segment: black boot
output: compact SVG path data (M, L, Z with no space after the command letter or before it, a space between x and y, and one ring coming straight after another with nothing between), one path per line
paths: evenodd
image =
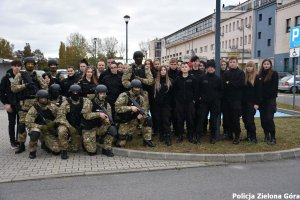
M270 140L270 133L266 131L264 131L265 136L264 141L265 142L269 142Z
M267 144L271 145L275 145L276 143L275 135L275 131L271 131L270 134L271 138L270 141L267 142Z
M64 159L68 159L67 151L65 150L64 149L61 153L61 159L66 160Z
M88 155L91 156L97 155L97 151L95 152L87 152Z
M108 157L113 157L114 155L112 151L113 150L110 150L102 149L102 154L107 156Z
M159 141L162 142L165 140L165 135L163 133L159 133Z
M167 146L171 146L172 145L171 140L171 139L170 135L166 135L165 138L165 143Z
M25 151L25 146L24 142L20 142L20 145L17 151L15 151L15 154L19 154Z
M235 144L236 145L240 143L240 133L235 133L235 139L233 140L233 144Z
M154 145L151 140L144 140L143 143L145 146L151 147L155 147L155 143Z
M178 135L176 142L177 143L182 143L183 141L183 136L182 135Z
M196 142L197 144L201 144L201 134L197 134L196 137Z
M35 159L36 157L36 151L32 151L34 152L30 152L29 157L31 159Z

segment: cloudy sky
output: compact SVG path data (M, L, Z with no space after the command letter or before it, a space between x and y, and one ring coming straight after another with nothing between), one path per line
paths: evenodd
M58 52L60 41L66 42L69 35L77 32L81 34L89 41L96 37L102 38L113 36L117 38L120 44L125 44L126 37L124 15L128 15L131 17L128 28L129 42L129 58L135 50L139 50L138 42L151 40L157 37L160 38L168 35L214 12L215 6L215 0L141 0L12 0L0 0L0 37L7 39L9 42L15 45L15 50L23 50L25 43L29 43L32 50L39 49L43 52L46 57L58 57ZM246 0L221 0L221 4L230 5L234 5Z

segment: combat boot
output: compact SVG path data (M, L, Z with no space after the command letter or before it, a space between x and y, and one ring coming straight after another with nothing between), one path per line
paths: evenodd
M275 145L276 143L275 135L275 131L274 131L270 132L271 139L270 140L270 141L267 142L267 144L271 145Z
M233 140L233 144L235 144L236 145L240 143L240 133L235 133L235 139Z
M67 151L65 150L64 149L61 153L61 159L64 159L62 160L67 159L68 159Z
M20 145L17 151L15 151L15 154L19 154L25 151L25 146L24 142L20 142Z
M102 149L102 154L107 156L108 157L113 157L114 155L112 151L113 150L108 149L110 150Z
M171 146L172 144L171 143L171 139L170 135L167 135L165 138L165 143L167 146Z
M36 157L36 151L32 151L34 152L30 152L29 157L31 159L35 159Z
M153 147L155 147L155 143L154 145L151 140L144 140L143 142L144 146Z
M97 151L95 152L87 152L88 155L91 156L97 155Z
M269 142L270 140L270 133L266 131L264 131L265 137L264 138L264 142Z

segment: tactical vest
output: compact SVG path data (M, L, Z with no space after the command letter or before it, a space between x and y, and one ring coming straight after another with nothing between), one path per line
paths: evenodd
M130 121L136 118L137 116L137 114L131 111L127 111L129 112L119 113L115 112L117 113L115 113L117 121L121 123L125 123ZM132 101L128 98L127 106L133 106L133 105ZM138 96L136 100L137 103L140 104L140 97ZM130 94L128 90L126 93L130 98ZM142 91L141 94L142 96Z
M81 96L79 104L73 104L72 100L69 98L67 98L67 100L70 106L70 111L71 112L67 113L66 117L69 123L74 127L79 128L80 126L82 116L81 112L83 107L83 99Z
M135 80L135 76L138 76L142 78L146 78L145 70L145 66L143 64L142 67L140 69L136 69L138 68L134 65L132 65L132 74L130 80L131 82L134 78Z
M42 109L41 106L36 103L33 105L37 112L37 117L36 117L34 122L37 124L41 125L45 125L48 121L53 121L55 118L51 110L47 107L47 109Z
M97 118L89 120L87 120L82 117L81 123L82 125L84 130L89 130L94 128L99 127L102 125L102 120L101 118ZM92 112L100 112L98 111L102 110L100 106L95 102L95 100L92 101L93 105L92 108ZM104 107L107 109L107 103L105 102L103 106Z
M41 86L37 79L37 75L35 71L34 71L31 76L26 72L20 72L21 74L21 78L23 83L26 84L31 84L32 86L28 88L27 88L22 91L18 93L17 92L17 96L18 100L32 99L35 98L35 95L40 88L41 90Z

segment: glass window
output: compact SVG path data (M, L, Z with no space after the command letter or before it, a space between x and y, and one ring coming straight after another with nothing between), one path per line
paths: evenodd
M248 44L251 44L251 34L249 34L248 37Z
M295 26L300 26L300 16L296 16L295 19Z
M286 20L286 33L289 33L290 32L291 24L291 18L287 19Z
M239 42L239 38L236 38L236 47L238 47Z
M233 31L235 31L235 22L233 22Z
M271 39L268 39L267 44L269 46L271 46Z
M257 52L257 57L261 57L261 51L259 49Z
M247 36L245 36L245 39L244 44L247 44Z
M259 14L259 21L262 21L262 14Z
M227 34L228 30L228 25L226 25L226 31L225 31Z
M243 42L243 37L240 37L240 46L242 46Z
M229 32L231 32L231 22L229 25Z
M258 39L261 39L261 32L258 32Z
M271 16L268 20L268 25L272 25L272 18Z

